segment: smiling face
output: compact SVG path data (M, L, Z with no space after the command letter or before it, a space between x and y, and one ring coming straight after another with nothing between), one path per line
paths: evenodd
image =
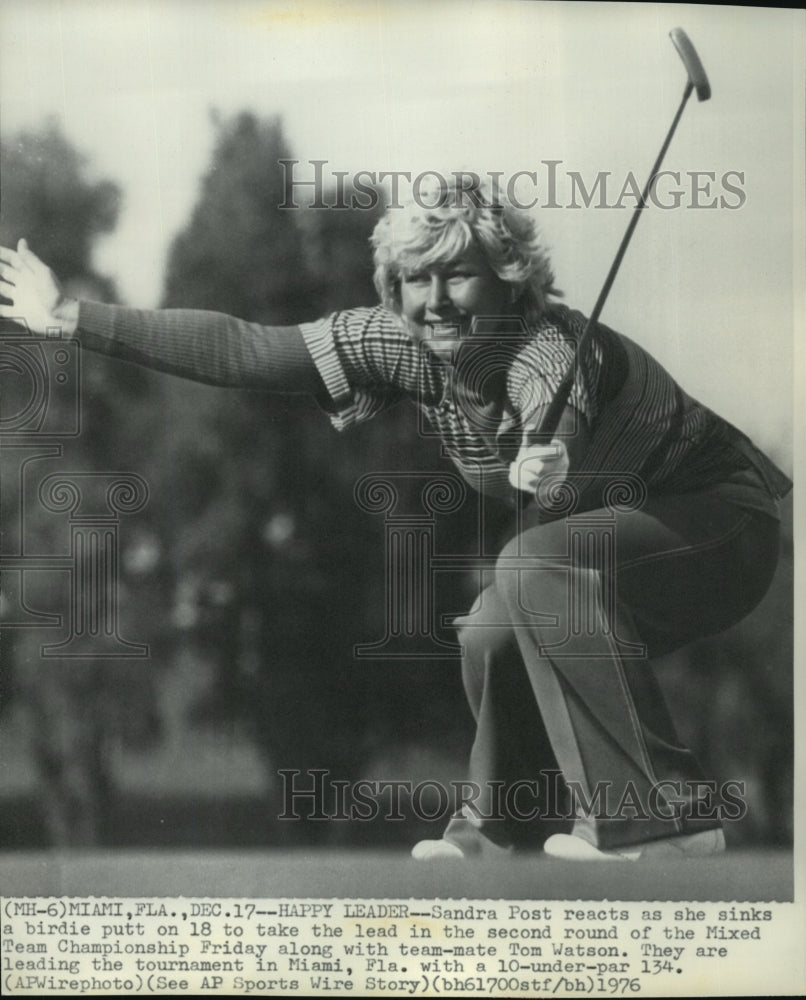
M513 206L485 181L478 189L468 190L459 183L465 174L456 173L433 205L413 199L403 207L389 208L372 232L374 283L382 305L400 316L413 339L437 351L451 347L471 330L473 319L513 316L528 324L539 322L549 306L548 297L557 294L551 264L530 214Z
M492 269L481 251L472 245L450 261L433 263L419 268L405 268L401 270L399 287L401 314L405 319L409 333L416 342L424 342L431 350L456 349L463 337L467 336L474 319L496 317L511 313L512 285L502 280Z

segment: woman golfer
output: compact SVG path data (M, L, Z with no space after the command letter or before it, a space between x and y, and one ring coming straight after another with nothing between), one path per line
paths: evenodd
M514 531L475 606L458 622L465 690L477 724L468 775L480 793L450 821L442 839L416 844L416 859L470 856L488 845L509 849L542 844L547 853L564 858L615 860L711 854L725 849L720 817L698 764L677 736L648 660L737 623L761 600L773 576L779 549L778 501L792 484L743 434L685 393L656 361L630 340L599 324L576 360L573 387L551 444L536 443L536 430L574 356L585 317L555 301L553 274L529 216L486 191L449 187L433 209L417 204L387 212L372 235L379 306L348 310L296 327L264 327L216 313L186 310L142 311L68 298L50 269L21 240L16 250L0 249L4 317L22 319L36 334L59 326L87 348L166 372L213 384L315 394L340 430L406 398L423 410L460 472L476 489L511 503ZM504 789L524 780L542 789L535 809L525 802L503 817L492 799Z

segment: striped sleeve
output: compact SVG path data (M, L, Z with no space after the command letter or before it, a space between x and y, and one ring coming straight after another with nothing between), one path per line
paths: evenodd
M334 426L340 430L369 419L402 399L408 392L417 392L417 355L410 341L401 330L396 317L380 307L339 311L319 321L300 325L301 334L330 397L326 409Z
M576 363L574 342L563 338L550 339L535 339L519 352L509 370L507 388L508 395L520 415L523 426L528 427L538 422L541 414L551 402L570 365ZM568 403L591 423L595 415L591 391L584 373L577 369Z
M585 466L614 472L629 472L640 471L647 477L652 466L664 462L669 444L680 435L683 416L684 395L662 366L623 335L620 340L627 353L629 374L620 391L607 407L606 418L597 423L597 431L586 459Z

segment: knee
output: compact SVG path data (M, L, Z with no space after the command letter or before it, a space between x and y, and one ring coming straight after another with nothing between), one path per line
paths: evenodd
M457 640L461 648L465 664L476 664L485 662L501 642L500 634L501 630L486 624L472 624L468 623L458 628L457 633Z
M498 594L509 607L522 603L523 594L527 591L530 596L530 604L542 600L552 605L556 603L557 597L566 595L569 582L568 566L557 555L543 554L540 547L538 533L530 532L534 536L527 539L521 534L508 542L498 555L495 572L495 587Z
M511 624L506 606L499 599L494 587L488 588L480 594L467 614L456 619L457 640L462 649L466 664L469 660L476 663L485 661L508 641L511 635Z

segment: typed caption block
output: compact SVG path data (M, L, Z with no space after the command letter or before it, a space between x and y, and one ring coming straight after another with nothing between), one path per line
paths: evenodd
M769 979L764 972L782 961L794 971L803 964L796 922L788 920L791 904L635 903L470 901L150 898L15 898L2 901L2 990L6 996L91 994L196 995L512 996L575 995L619 996L754 995Z

